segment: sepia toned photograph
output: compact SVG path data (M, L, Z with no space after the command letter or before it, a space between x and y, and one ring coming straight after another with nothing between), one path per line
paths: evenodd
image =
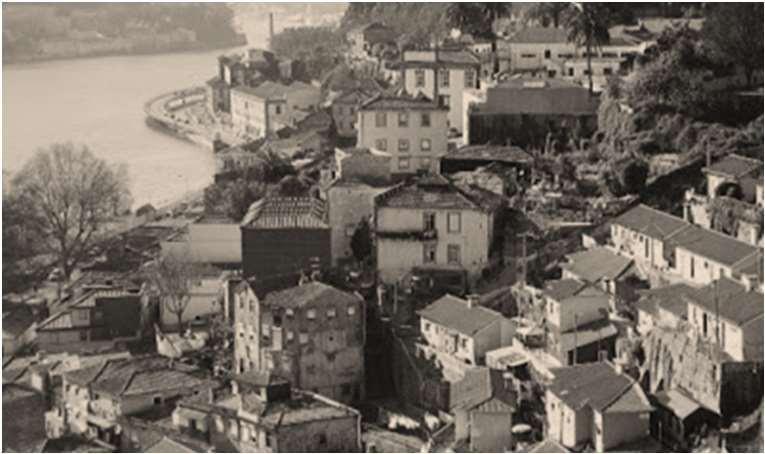
M651 2L324 3L316 2L8 2L2 3L2 452L210 453L349 452L376 453L763 452L763 312L764 100L763 3Z

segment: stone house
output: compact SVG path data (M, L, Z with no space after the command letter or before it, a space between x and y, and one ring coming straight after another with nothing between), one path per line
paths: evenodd
M254 87L246 86L237 86L231 90L231 104L232 122L234 126L254 137L268 136L287 126L294 126L303 115L300 113L316 109L320 102L320 89L311 85L297 81L288 85L268 80Z
M319 394L293 388L289 382L269 373L249 373L234 376L230 393L217 397L210 394L194 396L180 401L173 414L173 424L181 430L209 441L218 452L361 452L361 414L354 409Z
M423 171L437 172L438 168L438 158L446 152L448 147L447 140L447 108L439 106L424 96L414 97L406 95L380 95L363 103L358 110L358 134L357 147L368 148L389 153L394 157L391 161L391 174L412 174Z
M490 266L495 242L499 231L496 227L499 220L498 214L505 200L491 192L478 188L457 187L442 176L433 174L423 176L409 183L399 185L375 197L375 229L378 271L383 282L392 282L416 266L436 266L467 271L470 278L476 278L484 268Z
M563 279L574 279L594 285L620 301L630 301L635 299L634 291L626 280L630 276L639 277L631 259L618 254L606 247L599 246L583 251L570 254L566 256L567 262L561 265Z
M46 413L46 430L52 439L67 433L80 434L113 445L119 445L121 429L117 423L118 418L155 409L182 396L205 392L217 385L194 367L176 363L171 359L153 356L124 359L112 359L93 366L66 372L63 377L63 389L61 405Z
M551 370L555 377L547 388L545 398L546 422L546 434L548 438L557 442L570 449L588 443L592 444L596 452L603 452L623 444L639 440L649 435L649 418L653 409L639 384L608 362L598 362L590 364L579 365Z
M510 321L497 312L479 305L476 295L470 295L466 301L448 294L418 312L420 316L420 331L426 343L433 349L451 355L457 359L471 365L484 365L486 352L509 345L512 341L513 331Z
M645 335L657 326L672 328L679 328L682 322L687 321L687 303L683 297L695 293L695 289L683 282L662 287L639 291L639 300L634 304L637 312L637 324L636 329L639 334Z
M440 106L448 109L448 128L461 132L464 128L462 115L463 95L465 91L479 88L480 58L469 50L463 49L441 49L437 50L416 50L404 52L403 60L400 64L403 85L407 93L414 94L422 94L431 99L437 101Z
M752 201L756 204L763 205L762 190L762 180L761 176L763 167L763 162L759 160L750 158L743 156L732 154L706 166L702 170L706 177L707 185L707 195L710 199L720 195L725 195L726 183L739 185L743 193L744 190L754 196ZM756 176L759 174L761 178L751 178ZM756 188L759 184L759 193Z
M762 361L763 347L763 296L762 292L726 278L721 278L695 292L683 296L688 305L688 320L696 335L708 342L715 343L735 361Z
M241 225L242 237L242 263L244 278L255 276L259 281L259 286L268 284L269 279L289 282L294 285L302 271L309 272L315 266L322 268L329 266L331 259L331 231L327 215L327 203L319 198L306 197L266 197L253 203L245 216Z
M365 102L377 95L380 91L370 91L360 87L356 87L340 94L331 101L331 113L339 136L345 138L356 138L358 131L357 124L359 107Z
M246 282L241 285L235 297L235 337L234 350L236 372L243 373L250 371L271 372L287 379L296 387L309 390L343 402L359 401L364 395L365 304L360 296L342 291L320 282L309 282L285 290L272 292L261 300Z

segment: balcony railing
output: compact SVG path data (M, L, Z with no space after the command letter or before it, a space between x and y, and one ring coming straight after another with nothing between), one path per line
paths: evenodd
M388 231L384 230L379 230L376 232L376 236L383 239L409 241L434 241L438 239L437 229L422 229L420 230Z

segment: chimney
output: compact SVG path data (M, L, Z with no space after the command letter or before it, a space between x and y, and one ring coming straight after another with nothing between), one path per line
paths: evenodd
M479 295L475 294L468 294L466 298L467 304L470 309L479 305Z
M744 286L746 292L750 292L752 291L754 286L752 280L753 282L752 276L746 275L744 276L743 277L742 282Z
M272 11L270 14L269 12L269 45L271 48L273 40L274 36L274 15Z

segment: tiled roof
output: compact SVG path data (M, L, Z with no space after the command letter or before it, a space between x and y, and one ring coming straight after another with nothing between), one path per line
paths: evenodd
M710 166L703 169L706 172L718 174L733 177L742 177L758 169L762 169L763 165L762 161L733 154L731 154L715 162Z
M421 93L415 97L404 94L402 95L380 94L362 103L360 107L361 111L379 110L448 110L448 107L440 106Z
M283 99L290 90L290 87L277 82L267 80L256 87L238 86L232 89L232 91L238 91L258 97L262 99Z
M634 386L635 382L628 376L617 372L611 364L604 362L597 362L550 370L555 377L548 388L551 392L573 409L578 410L587 406L598 411L603 411L614 403ZM645 408L638 408L633 411L650 411L650 405Z
M678 283L663 287L638 291L640 299L636 304L637 308L645 310L653 313L660 308L664 309L682 318L686 317L687 313L687 303L682 297L695 293L696 289L684 283Z
M36 318L35 312L33 308L25 304L14 305L13 309L3 314L2 321L2 327L4 336L8 334L14 337L17 337L21 335L35 322Z
M528 27L520 30L509 38L507 42L522 44L534 44L538 43L542 44L563 43L568 42L568 33L565 29L550 27Z
M443 156L442 159L447 160L486 160L511 163L530 163L533 161L532 157L519 147L513 146L483 145L468 145L460 148Z
M193 453L197 451L166 436L165 436L153 445L143 452L150 453Z
M528 80L520 79L509 81L487 89L486 102L473 105L471 113L480 115L485 114L502 114L506 115L519 114L542 115L566 115L583 116L596 115L599 102L597 98L590 95L587 88L564 81L532 79Z
M419 311L419 315L424 318L442 326L455 330L466 335L471 336L492 324L504 318L501 314L492 310L476 305L469 307L467 302L454 296L447 294L425 308Z
M424 60L410 59L401 62L401 67L432 67L455 66L477 66L480 62L480 58L470 50L462 49L439 49L438 56L438 61L435 60L435 51L431 52L432 58L422 59ZM424 51L414 51L419 53Z
M359 304L361 300L357 295L343 291L326 284L314 281L279 291L269 293L265 299L264 304L268 306L286 308L291 308L311 306L319 307L341 303L344 304Z
M325 204L322 200L312 197L264 197L251 205L242 223L243 227L268 229L287 228L328 228L327 219L327 212Z
M597 247L588 250L571 254L567 256L569 263L562 265L562 267L581 279L588 282L595 283L602 279L613 280L619 277L628 269L632 262L632 260L617 254L604 247Z
M379 94L379 90L375 91L367 90L360 87L354 87L354 88L347 90L335 98L332 103L335 104L351 104L356 105L372 98Z
M454 209L477 210L491 210L495 200L489 200L488 195L483 192L474 191L474 188L461 188L453 184L442 175L427 174L409 183L397 186L377 196L376 205L382 207L428 209Z
M576 330L563 333L560 336L561 351L567 352L583 346L587 346L612 337L618 335L618 329L612 324L608 320L602 319L583 325L578 326Z
M647 412L653 410L646 396L637 383L636 383L612 403L605 408L605 413L620 413L643 412Z
M668 238L668 245L671 247L680 247L698 255L724 265L731 266L741 261L751 255L757 255L758 247L724 234L693 225L688 225L688 227L677 232Z
M566 453L570 452L569 450L555 440L546 439L533 446L529 452L531 453Z
M682 229L687 228L690 224L679 218L670 214L655 209L642 204L635 207L613 220L612 223L649 236L658 239L665 239Z
M708 311L715 312L719 309L719 316L741 326L759 318L762 325L761 318L765 309L763 305L763 294L757 291L747 291L744 286L728 278L722 278L690 294L685 296L686 300L699 305ZM718 304L714 303L717 298Z
M545 295L557 301L560 301L575 295L587 286L587 284L575 279L562 279L558 280L546 281L543 289L542 290Z
M661 391L655 394L656 400L662 405L672 410L674 414L683 420L702 407L699 403L678 389L672 389L667 391Z
M732 266L733 271L745 275L755 276L758 275L761 283L763 278L761 268L763 257L762 253L758 254L753 254L735 263L733 267Z
M243 395L235 402L228 402L229 406L233 404L241 407L245 411L259 415L260 422L272 427L276 427L306 423L346 417L351 417L356 415L353 410L338 403L331 402L311 393L295 390L290 399L268 402L262 400L257 394L249 393Z

